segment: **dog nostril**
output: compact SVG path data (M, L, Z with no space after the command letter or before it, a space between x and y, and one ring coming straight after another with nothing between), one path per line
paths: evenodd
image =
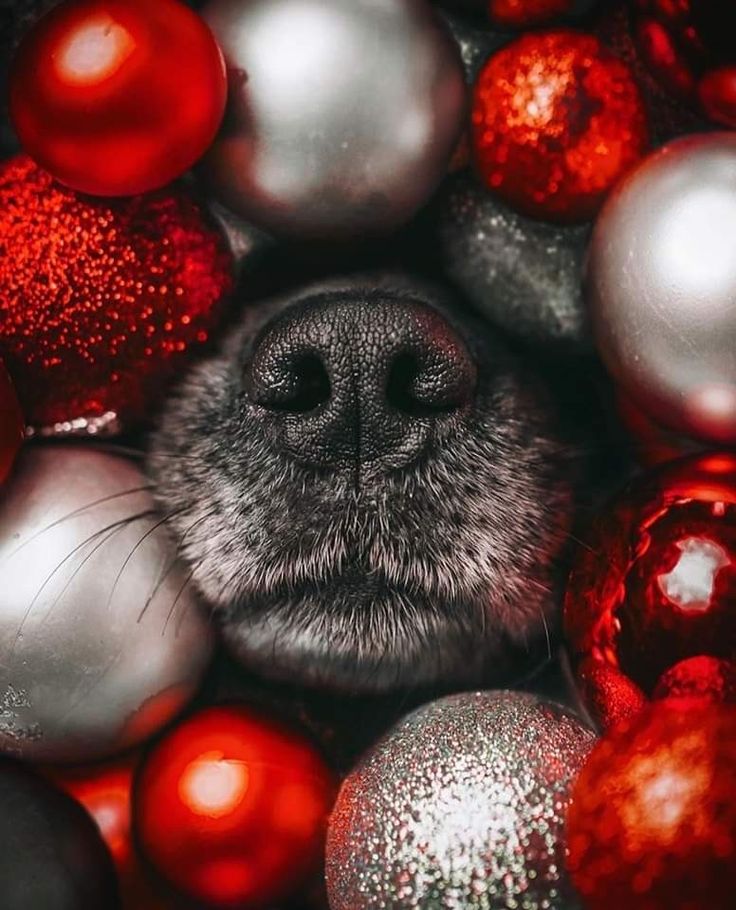
M262 385L257 389L251 387L251 396L256 403L270 410L289 413L301 414L310 412L329 401L331 393L330 380L323 361L315 354L304 354L293 359L287 366L283 365L283 375L279 377L281 381L268 385Z
M386 387L386 398L389 405L396 410L412 417L432 417L454 412L467 400L469 389L465 388L458 375L449 376L446 370L429 368L416 353L406 351L397 355L389 369Z

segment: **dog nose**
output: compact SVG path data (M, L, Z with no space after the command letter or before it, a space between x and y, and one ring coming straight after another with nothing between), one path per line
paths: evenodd
M463 340L439 312L419 301L380 297L351 300L337 294L296 304L269 324L256 342L245 385L251 402L262 410L263 425L278 438L274 441L302 461L316 467L348 466L358 471L377 464L390 468L405 465L422 453L434 427L461 411L470 402L476 382L476 367Z

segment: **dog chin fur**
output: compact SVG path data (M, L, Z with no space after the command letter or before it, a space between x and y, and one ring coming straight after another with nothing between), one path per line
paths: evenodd
M575 508L574 489L580 463L578 450L564 437L543 382L509 352L491 328L465 312L444 292L397 277L371 277L311 287L249 309L216 355L196 366L171 398L152 442L148 466L159 500L198 588L217 614L228 644L249 666L268 675L322 685L374 691L427 684L470 684L508 679L557 625L562 563ZM342 293L347 300L378 294L387 300L419 296L443 314L465 340L479 368L475 398L467 408L433 423L420 459L395 471L365 469L359 486L341 472L311 469L274 447L247 395L244 380L256 337L267 322L294 302L326 294Z

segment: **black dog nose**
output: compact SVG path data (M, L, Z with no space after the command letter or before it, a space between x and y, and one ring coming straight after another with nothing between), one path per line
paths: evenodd
M345 294L333 294L296 304L272 322L256 342L246 384L251 402L263 409L264 424L279 436L278 442L301 460L317 467L348 465L355 470L377 463L390 468L409 463L422 451L434 425L465 407L473 394L476 377L475 365L465 344L448 322L434 309L418 301L384 297L348 299Z

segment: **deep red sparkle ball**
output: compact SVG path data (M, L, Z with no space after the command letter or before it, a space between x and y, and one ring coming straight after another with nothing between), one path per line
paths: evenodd
M224 240L194 199L181 190L115 201L85 198L61 186L23 155L0 166L0 354L13 381L29 424L39 428L113 414L124 424L146 420L160 399L166 383L180 370L188 353L203 346L220 317L220 302L233 286L232 260Z
M593 216L616 181L642 157L648 145L648 125L643 100L628 66L606 49L595 36L568 30L555 30L523 35L493 55L482 69L474 88L472 116L472 143L476 166L485 184L515 209L538 219L565 222L581 221Z

